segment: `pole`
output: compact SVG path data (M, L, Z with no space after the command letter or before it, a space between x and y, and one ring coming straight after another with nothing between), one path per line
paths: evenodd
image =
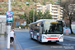
M10 35L11 25L9 25L11 24L7 25L7 30L8 36L7 39L8 37L7 42L7 49L10 49ZM11 11L11 0L8 0L8 11Z
M8 11L11 11L11 0L8 0Z
M33 23L35 19L34 16L35 13L34 9L36 8L33 8Z
M7 42L7 49L10 49L10 34L11 26L9 25L8 24L7 29L8 36L7 39L8 37Z
M34 21L34 8L33 10L33 23Z

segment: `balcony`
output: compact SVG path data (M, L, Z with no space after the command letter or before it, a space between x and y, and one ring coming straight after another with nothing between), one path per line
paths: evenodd
M51 7L53 8L51 9L59 9L57 8Z
M51 13L53 15L57 15L59 14Z
M59 14L64 14L62 12Z
M59 18L57 17L51 16L53 17L51 18Z
M59 15L62 17L63 17L63 15Z
M63 7L60 7L60 9L63 9Z
M54 12L59 12L57 11L51 11Z
M36 5L39 6L43 6L41 5Z
M60 11L63 12L63 10Z
M56 7L61 5L52 5L52 7Z
M43 9L41 8L36 8L39 9Z

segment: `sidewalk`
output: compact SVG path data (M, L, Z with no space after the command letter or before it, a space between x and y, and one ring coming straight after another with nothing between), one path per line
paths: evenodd
M64 35L64 39L67 40L71 41L75 41L75 36L71 35Z
M5 35L0 35L0 50L7 50L7 37L3 36ZM12 44L10 44L10 50L22 50L19 44L16 40L16 37L15 40L14 45Z

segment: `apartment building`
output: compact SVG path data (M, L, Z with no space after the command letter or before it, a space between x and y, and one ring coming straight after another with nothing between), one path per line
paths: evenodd
M63 7L60 7L60 5L56 5L48 4L46 6L49 11L50 11L50 15L51 14L53 19L62 19L63 15Z
M37 14L40 10L42 13L43 15L46 9L46 6L42 5L37 5Z
M53 19L59 19L57 20L62 19L63 15L63 8L59 6L61 5L58 5L46 4L45 6L41 5L37 5L37 12L39 12L39 9L43 14L47 11L45 10L49 10L50 14L51 14Z

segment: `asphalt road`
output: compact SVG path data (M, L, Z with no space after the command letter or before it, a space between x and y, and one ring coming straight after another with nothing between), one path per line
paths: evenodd
M54 43L46 43L42 44L38 42L35 40L30 39L29 33L28 30L17 30L19 31L15 31L16 35L16 39L18 42L22 50L75 50L75 42L73 41L64 40L63 44L62 42Z

